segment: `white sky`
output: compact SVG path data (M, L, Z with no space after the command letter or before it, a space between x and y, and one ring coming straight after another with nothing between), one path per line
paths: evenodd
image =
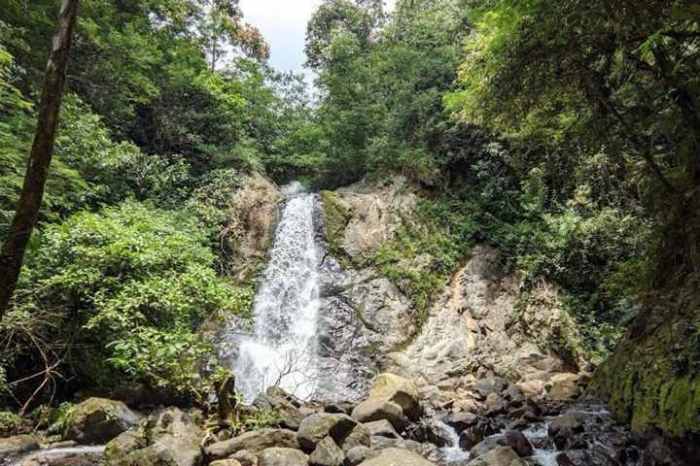
M306 25L316 7L320 4L322 0L241 0L240 4L246 21L260 29L263 35L271 47L271 65L281 71L289 71L302 72L302 66L305 61L304 48ZM387 5L393 5L396 0L386 0Z

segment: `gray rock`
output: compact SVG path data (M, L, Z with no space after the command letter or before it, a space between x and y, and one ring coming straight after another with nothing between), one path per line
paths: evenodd
M330 436L327 436L318 443L310 456L309 463L313 466L343 466L345 459L345 455L343 451Z
M253 405L258 408L265 409L273 409L281 418L280 426L292 430L297 430L305 415L300 411L301 402L294 397L278 387L269 387L265 394L261 394L254 400Z
M383 419L389 421L397 431L401 432L408 426L410 422L403 412L402 408L394 402L378 399L368 399L355 407L352 414L352 418L362 423L366 423L374 421L378 421Z
M240 450L229 457L238 461L243 466L258 466L258 460L257 455L249 451L245 450Z
M254 431L247 432L232 439L212 444L205 448L205 452L208 458L213 459L224 459L241 450L245 450L255 453L274 447L281 447L293 449L298 448L299 444L296 433L290 430L284 429L263 429Z
M176 408L169 408L155 413L148 418L146 425L142 426L138 433L129 432L121 435L108 444L105 451L105 458L110 466L199 466L203 460L203 456L200 444L205 435L190 415Z
M346 456L346 460L349 466L356 466L361 463L367 459L371 458L375 453L367 446L360 445L352 448L347 451Z
M483 456L487 454L487 453L504 445L504 435L494 435L483 440L474 446L470 451L471 456L475 458Z
M120 434L137 425L141 418L139 414L131 410L123 402L100 398L91 398L75 406L70 412L67 419L67 425L64 435L65 439L75 441L82 444L105 444Z
M258 457L258 466L308 466L309 456L297 449L274 447L263 450Z
M357 422L348 416L343 414L318 413L307 417L301 422L298 432L298 441L303 450L310 452L313 451L318 443L328 435L338 444L342 445L346 438L354 429L357 424Z
M532 455L534 451L532 446L529 441L522 432L513 430L509 430L504 433L504 440L505 445L510 447L521 457L528 457Z
M368 429L362 424L357 424L350 434L347 437L341 446L346 453L351 449L355 447L360 446L371 447L371 442L370 433Z
M548 434L559 450L571 448L577 434L584 432L585 428L585 414L571 412L559 416L551 421L548 428Z
M381 420L369 422L364 424L363 425L368 429L370 436L381 436L389 438L400 438L399 434L396 431L391 423L385 419L381 419Z

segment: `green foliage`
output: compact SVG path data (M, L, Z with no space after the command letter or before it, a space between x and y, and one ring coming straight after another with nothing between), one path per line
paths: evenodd
M8 411L0 411L0 434L4 437L8 437L17 434L19 430L23 427L25 423L23 418L12 412Z
M208 234L190 213L164 211L131 201L95 213L80 212L61 224L47 226L42 232L36 251L28 260L18 297L17 313L33 309L54 309L66 314L54 315L49 331L57 341L51 345L74 344L66 365L80 376L108 386L116 372L124 377L178 393L198 393L202 391L199 368L214 352L196 331L203 322L230 314L247 315L253 298L250 290L233 287L213 271L214 255L208 247Z

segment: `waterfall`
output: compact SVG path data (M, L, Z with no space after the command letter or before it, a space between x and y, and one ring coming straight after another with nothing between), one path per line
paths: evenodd
M252 334L235 337L239 349L233 363L237 389L248 403L271 386L277 386L302 399L307 399L314 395L317 385L317 328L319 305L318 249L314 238L313 215L315 196L304 192L300 183L292 183L282 190L286 198L272 248L270 258L254 301L254 328Z

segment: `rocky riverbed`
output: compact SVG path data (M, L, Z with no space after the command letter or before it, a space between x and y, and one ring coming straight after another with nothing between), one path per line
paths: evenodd
M483 409L467 411L447 408L437 412L420 397L417 386L408 379L386 373L376 377L368 396L359 402L304 402L275 387L257 398L248 411L273 409L280 415L273 424L241 433L233 426L211 426L199 410L162 407L143 415L117 401L93 398L79 404L61 436L52 436L40 433L0 439L0 454L4 459L3 466L81 466L102 465L125 466L240 466L431 466L642 466L687 464L673 444L658 436L638 436L616 423L604 406L591 400L552 401L529 397L515 386L499 378L483 379L475 389L488 401Z

